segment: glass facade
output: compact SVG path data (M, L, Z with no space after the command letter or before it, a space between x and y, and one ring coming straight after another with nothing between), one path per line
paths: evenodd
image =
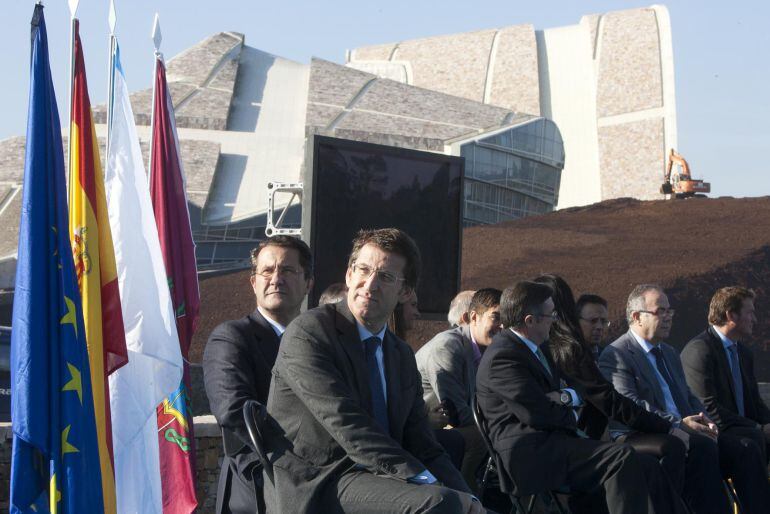
M243 266L249 263L250 250L257 246L259 242L265 238L265 230L267 222L266 215L257 216L242 221L219 226L208 226L197 223L196 217L191 215L191 220L193 231L193 236L196 246L196 260L199 271L223 269ZM299 228L301 224L301 211L299 206L291 206L281 227L286 228Z
M541 118L520 126L466 143L461 146L461 154L465 159L465 184L464 191L465 203L464 226L495 223L552 211L557 205L561 172L564 166L564 146L558 129L552 121Z

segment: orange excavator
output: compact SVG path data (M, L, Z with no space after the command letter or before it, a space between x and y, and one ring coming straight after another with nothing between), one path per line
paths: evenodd
M677 198L686 198L696 196L704 196L704 194L710 192L710 184L701 180L692 179L687 161L672 148L669 154L668 164L664 176L664 182L661 186L660 191L661 194Z

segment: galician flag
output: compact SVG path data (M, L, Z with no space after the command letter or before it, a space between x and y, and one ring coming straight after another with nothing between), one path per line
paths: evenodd
M173 107L167 84L163 62L160 56L156 59L155 102L153 109L153 123L150 190L165 267L176 317L179 343L183 357L187 360L191 340L196 327L200 305L194 245L191 232L182 165L179 156ZM193 414L190 409L188 392L190 388L189 366L184 366L184 378L177 390L158 407L158 435L160 446L164 514L188 514L194 510L197 504L195 495Z
M110 226L115 247L115 258L129 362L109 376L117 504L119 514L161 514L163 509L156 412L156 406L177 388L182 378L182 361L174 314L149 193L149 188L117 43L113 60L110 138L105 175L105 187Z
M74 30L75 58L71 113L71 126L69 146L69 183L70 237L83 309L83 315L90 362L104 504L104 513L111 514L115 512L115 489L112 454L112 436L109 395L107 376L127 362L125 337L118 286L118 280L105 196L104 183L88 94L82 46L79 35L79 23L75 19Z
M32 21L32 42L29 104L24 179L12 324L11 353L11 369L13 444L11 460L10 513L65 514L100 513L104 511L90 371L81 307L69 237L66 196L66 184L60 122L50 71L47 37L42 5L37 4Z

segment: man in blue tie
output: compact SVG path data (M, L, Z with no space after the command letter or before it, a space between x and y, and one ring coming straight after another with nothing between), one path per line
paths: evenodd
M721 433L751 440L767 462L770 439L770 410L759 395L758 386L754 371L753 353L746 343L750 340L756 320L754 301L755 293L750 289L734 286L719 289L711 299L708 317L709 327L689 342L682 351L681 358L688 384L703 403L709 415L719 427Z
M757 514L770 512L767 478L761 454L733 436L721 433L715 423L706 413L706 409L688 387L680 359L675 350L664 342L670 332L675 312L662 288L654 284L643 284L634 288L628 298L626 311L629 331L604 349L599 360L600 368L617 390L648 410L657 413L691 432L685 472L684 498L696 513L725 513L730 511L721 484L721 477L732 478L746 513ZM610 424L611 436L624 440L636 436L626 426Z
M341 302L323 306L300 315L286 328L274 370L267 407L273 423L266 438L274 473L274 484L266 480L265 495L268 512L336 513L341 512L437 512L455 513L485 512L436 440L429 425L414 355L409 346L385 328L387 321L399 301L404 301L416 286L420 267L420 253L411 237L397 229L362 230L355 238L346 273L347 297Z

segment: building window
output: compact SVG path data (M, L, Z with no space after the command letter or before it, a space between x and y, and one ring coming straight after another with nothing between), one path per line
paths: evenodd
M557 127L552 121L541 118L530 123L464 144L461 148L461 154L465 159L465 210L464 225L491 224L532 215L547 213L553 210L558 201L559 185L565 157L563 143Z

